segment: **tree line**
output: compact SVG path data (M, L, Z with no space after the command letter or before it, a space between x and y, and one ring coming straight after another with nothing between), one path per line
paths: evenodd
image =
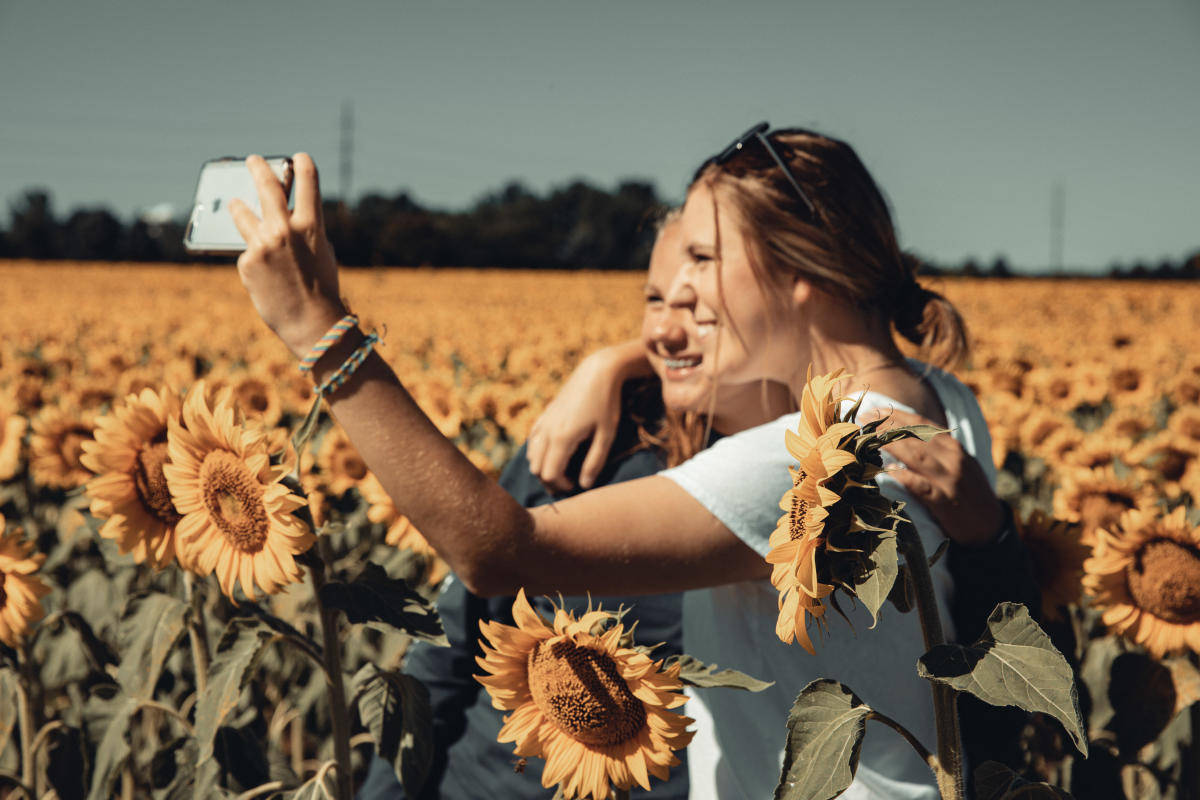
M327 199L325 213L327 233L341 262L348 266L411 266L549 269L644 269L652 243L656 219L666 205L649 182L624 181L611 191L576 180L539 195L516 181L481 198L465 211L451 211L425 208L408 193L363 195L354 206ZM49 192L30 189L11 207L8 227L0 227L0 258L11 258L190 263L209 260L187 253L182 245L183 221L140 218L126 224L106 208L76 208L61 219L55 213ZM1109 277L1143 279L1200 279L1200 250L1189 256L1153 263L1111 264L1104 273ZM1002 256L987 264L971 259L953 265L925 260L922 272L1006 278L1016 273Z

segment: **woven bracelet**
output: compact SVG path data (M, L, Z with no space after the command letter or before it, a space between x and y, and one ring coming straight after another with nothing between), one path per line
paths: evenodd
M372 351L379 338L377 333L371 332L358 347L334 373L322 384L315 389L316 393L325 396L341 387L365 360Z
M347 314L330 328L310 350L299 364L299 371L303 374L309 374L317 362L333 345L340 341L348 330L358 324L358 317L352 314Z

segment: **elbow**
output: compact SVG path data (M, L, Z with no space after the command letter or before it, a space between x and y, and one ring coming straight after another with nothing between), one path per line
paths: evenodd
M520 589L522 584L511 571L495 561L486 564L486 558L461 565L455 570L458 578L471 594L481 597L489 597L513 595Z

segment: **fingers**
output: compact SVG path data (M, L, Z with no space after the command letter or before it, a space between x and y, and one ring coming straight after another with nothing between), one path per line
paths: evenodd
M526 457L531 474L539 477L544 459L546 436L539 428L540 417L534 424L526 443Z
M544 485L554 490L561 491L568 491L574 486L565 475L566 466L574 449L565 447L559 442L552 440L549 444L540 469L536 474Z
M582 488L590 490L603 469L615 438L616 424L599 426L592 438L592 442L581 468L579 481Z
M318 172L314 162L308 154L302 152L293 155L294 194L295 200L292 216L293 225L305 230L323 230L323 214Z
M239 198L234 197L227 205L235 226L248 245L257 241L257 231L261 222L256 214Z
M251 155L246 158L246 165L254 180L258 194L264 221L274 223L287 223L289 218L289 211L287 207L287 198L277 177L261 156Z
M950 499L945 491L934 482L923 476L908 469L892 470L888 474L904 487L926 506L936 506Z

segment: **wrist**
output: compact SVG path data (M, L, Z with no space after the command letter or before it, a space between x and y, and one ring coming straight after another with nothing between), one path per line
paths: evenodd
M339 303L320 307L289 325L277 327L276 332L292 354L298 359L304 358L334 324L344 317L348 312L343 304Z

